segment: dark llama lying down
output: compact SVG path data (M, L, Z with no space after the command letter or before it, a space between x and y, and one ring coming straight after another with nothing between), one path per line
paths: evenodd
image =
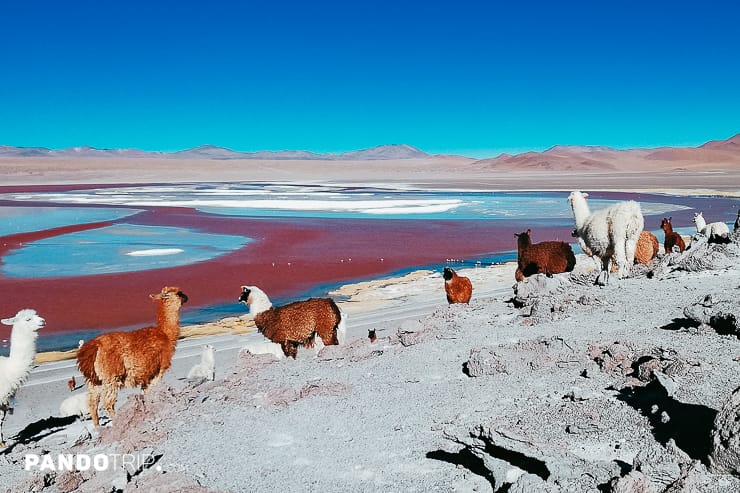
M576 259L571 247L568 243L557 241L546 241L532 245L530 235L532 230L528 229L525 233L516 234L518 250L518 267L515 273L515 279L520 282L526 277L539 273L543 273L549 276L559 273L570 272L575 268Z

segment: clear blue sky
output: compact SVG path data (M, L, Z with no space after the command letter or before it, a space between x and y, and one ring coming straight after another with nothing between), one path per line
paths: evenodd
M0 145L60 148L79 146L174 151L209 143L241 151L298 149L319 152L337 152L388 144L409 144L434 153L460 153L482 157L506 151L541 150L556 144L608 145L620 148L666 145L694 145L740 133L740 6L737 2L561 1L495 1L413 2L395 1L288 2L277 0L235 2L139 1L59 1L7 0L0 14Z

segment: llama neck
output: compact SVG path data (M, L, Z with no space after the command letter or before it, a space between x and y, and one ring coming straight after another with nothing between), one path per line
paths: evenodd
M590 210L584 198L580 197L575 197L572 201L572 208L574 216L576 227L578 229L582 228L587 218L590 214Z
M179 307L169 306L162 304L158 307L157 322L157 326L168 335L169 339L176 340L179 338L179 332L180 328L179 321Z
M696 227L698 232L701 232L706 226L706 222L701 214L697 216L695 216L695 221Z
M527 248L531 245L531 241L529 237L529 236L524 237L519 235L517 243L518 247L518 254L521 255L524 251Z
M9 359L14 367L19 368L30 368L33 363L36 352L36 342L38 335L36 331L21 331L14 328L11 334Z
M267 295L263 292L256 289L253 289L251 293L250 313L254 318L259 314L269 310L273 306Z

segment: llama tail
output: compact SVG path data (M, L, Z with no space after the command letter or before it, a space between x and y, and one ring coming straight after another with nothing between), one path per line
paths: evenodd
M94 385L102 385L102 381L95 371L95 363L99 347L97 341L93 339L84 344L77 352L77 365L80 371L88 382Z

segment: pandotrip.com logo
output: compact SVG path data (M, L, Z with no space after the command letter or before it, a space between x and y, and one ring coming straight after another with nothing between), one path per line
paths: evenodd
M25 454L24 471L52 471L56 472L75 471L106 471L118 469L138 470L150 468L155 464L157 458L149 454L59 454L55 455L49 454L40 455L36 454ZM157 465L155 469L161 472L161 466Z

